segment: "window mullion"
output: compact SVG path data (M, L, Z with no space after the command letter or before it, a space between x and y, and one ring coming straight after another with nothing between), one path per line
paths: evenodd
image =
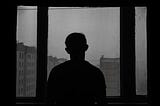
M121 7L120 10L120 47L120 59L121 57L120 64L121 65L120 69L121 73L120 71L121 88L121 96L130 99L130 98L134 98L136 94L135 81L135 10L134 6L129 6L131 7Z
M47 78L47 45L48 29L48 7L42 6L38 6L37 21L37 87L36 94L38 102L44 102L45 99Z

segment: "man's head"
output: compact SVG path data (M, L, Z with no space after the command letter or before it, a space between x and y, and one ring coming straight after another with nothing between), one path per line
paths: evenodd
M66 50L68 54L73 55L80 55L85 53L85 52L88 48L87 41L84 34L83 33L79 33L75 32L76 33L72 33L68 35L65 41L66 46L65 50Z

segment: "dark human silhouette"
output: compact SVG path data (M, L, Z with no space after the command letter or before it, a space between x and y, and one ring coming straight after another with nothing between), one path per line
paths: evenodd
M66 52L70 55L70 60L63 63L59 65L54 67L50 73L48 81L48 88L47 86L48 94L48 100L47 98L49 104L105 104L106 90L105 80L103 74L100 70L100 69L90 64L89 62L85 61L85 52L86 52L88 48L87 41L84 34L80 33L71 33L66 39L65 43L66 45L66 49L65 47Z

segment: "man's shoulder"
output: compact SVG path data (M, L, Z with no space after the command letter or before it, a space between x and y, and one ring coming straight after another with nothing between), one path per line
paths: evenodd
M91 68L95 69L96 70L101 70L99 68L90 63L91 62L86 61L86 64Z
M58 72L64 71L65 68L65 70L75 68L77 67L77 63L74 62L70 60L66 61L65 62L58 65L53 68L52 71L52 72L56 73L55 72L57 73ZM81 62L82 64L80 66L80 68L78 64L79 70L82 69L86 70L84 71L88 70L89 72L89 69L92 73L99 74L97 73L102 73L102 71L97 67L93 65L89 62L87 61Z
M90 74L89 74L91 78L94 78L94 80L97 80L95 81L96 82L100 84L101 83L102 85L104 84L103 82L104 82L104 75L103 72L97 67L93 65L90 63L89 62L87 63L90 66L90 69L89 69L90 71L89 71ZM103 83L103 84L102 83Z
M68 61L66 61L54 67L52 70L58 70L62 68L62 69L69 65L70 62Z
M68 66L69 62L70 61L66 61L62 63L53 67L51 71L51 73L55 73L54 74L59 72L63 69L64 69Z
M91 69L92 70L96 73L102 73L102 71L97 67L93 65L87 61L86 62Z

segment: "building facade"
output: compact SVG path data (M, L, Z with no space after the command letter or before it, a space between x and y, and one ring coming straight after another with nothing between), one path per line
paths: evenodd
M17 65L16 63L16 97L35 97L36 95L36 83L37 67L37 51L35 47L33 47L27 46L22 43L17 43L16 58L17 58L16 61ZM47 72L47 79L49 76L49 74L53 67L54 67L68 60L64 58L60 58L49 56L48 55Z
M24 81L24 74L25 68L24 70L25 58L25 47L22 43L18 43L20 44L17 44L17 49L16 53L17 57L16 55L17 60L16 58L17 61L16 64L17 62L16 66L17 64L16 69L16 96L24 96L25 95L24 86L25 86Z
M120 59L118 58L104 58L103 55L100 59L100 68L104 75L107 88L106 89L106 95L109 96L120 96Z
M36 64L37 60L36 49L35 47L31 47L27 46L22 43L17 43L17 48L16 55L17 53L16 59L17 57L16 77L16 95L17 97L21 96L30 97L36 96Z
M36 96L36 72L37 72L36 68L37 64L36 65L37 61L36 48L34 47L26 47L26 53L25 57L26 55L25 68L25 94L26 92L25 96Z

